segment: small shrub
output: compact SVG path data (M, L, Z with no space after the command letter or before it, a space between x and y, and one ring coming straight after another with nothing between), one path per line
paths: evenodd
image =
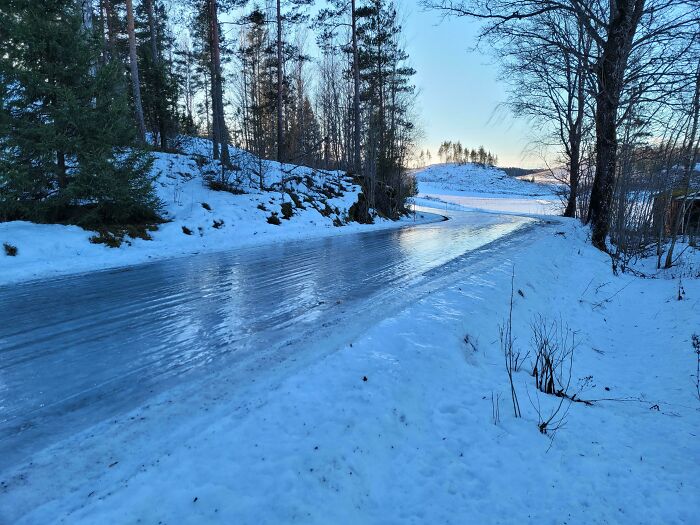
M133 239L153 240L149 232L153 231L157 231L157 224L130 224L122 226L108 226L102 227L96 230L96 234L89 238L89 241L94 244L103 244L108 247L113 248L118 248L124 243L131 246L131 242L126 237Z
M207 177L206 181L208 188L214 191L224 191L236 195L240 195L247 193L242 189L237 187L229 183L223 182L215 178Z
M504 355L506 372L508 377L512 401L514 412L514 416L519 419L522 415L513 379L513 373L516 369L514 346L514 341L512 331L513 300L514 280L514 267L513 269L511 283L511 287L509 313L507 320L502 323L499 327L499 336L501 351Z
M123 233L121 234L110 231L106 229L101 229L97 231L97 234L89 238L89 242L95 244L103 244L110 248L116 248L120 247L123 241Z
M214 220L213 222L213 226L215 229L219 229L224 225L224 221L222 220Z
M284 219L288 220L294 215L293 210L292 203L290 202L284 202L281 206L281 211Z
M206 156L197 154L193 154L190 156L192 157L199 168L202 168L207 164L208 160Z
M537 316L531 325L532 333L532 344L535 354L532 374L535 379L537 389L546 394L566 395L571 379L571 371L574 352L577 346L576 333L561 321L557 322L550 322L541 316Z
M18 252L18 248L15 246L11 244L7 243L3 243L3 247L6 255L12 257L17 256Z
M268 211L268 210L264 203L261 203L257 205L257 207L258 209L264 211Z
M139 238L145 240L152 240L152 236L148 233L149 229L143 225L128 225L125 229L126 234L133 239ZM154 231L153 229L149 231Z
M500 393L498 393L494 396L493 390L491 394L492 412L492 420L493 424L497 426L500 422Z
M359 193L357 202L353 203L353 204L348 211L350 220L362 224L371 224L374 222L370 211L369 204L364 194L365 193Z
M212 210L211 206L207 203L206 202L202 202L201 205L205 210L210 211Z
M182 232L187 235L191 235L194 233L190 229L183 225L182 228Z
M281 225L281 222L276 212L272 212L272 213L267 219L268 224Z
M287 193L292 201L293 201L295 207L301 209L305 209L300 198L299 197L296 193L289 191Z

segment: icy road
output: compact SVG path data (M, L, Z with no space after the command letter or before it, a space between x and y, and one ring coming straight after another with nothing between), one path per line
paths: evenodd
M171 387L210 372L265 358L268 363L279 362L304 349L305 342L332 332L382 316L411 297L411 293L483 258L485 247L516 241L533 219L506 215L450 211L450 221L300 242L281 243L232 252L184 257L127 268L0 288L0 472L27 459L33 452L95 423L132 408Z

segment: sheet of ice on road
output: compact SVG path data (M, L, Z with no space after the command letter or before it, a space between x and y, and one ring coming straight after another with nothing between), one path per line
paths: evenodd
M194 377L211 366L222 366L244 355L268 349L321 325L330 316L339 323L337 306L342 300L345 319L350 319L363 301L378 294L393 295L430 272L448 271L446 263L534 221L523 217L453 212L453 220L397 230L274 245L231 252L173 259L121 270L0 288L0 469L17 462L41 446L133 406L187 376Z

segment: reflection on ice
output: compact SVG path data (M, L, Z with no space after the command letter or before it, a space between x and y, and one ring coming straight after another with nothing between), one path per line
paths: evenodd
M264 246L231 253L212 254L162 261L129 269L0 288L0 469L67 432L132 407L177 382L206 372L210 366L223 367L242 356L270 349L328 322L351 322L354 312L370 307L382 315L382 300L388 300L417 281L446 271L446 263L457 264L463 255L533 221L522 217L456 212L450 221L394 230ZM291 346L289 351L302 351L301 345Z

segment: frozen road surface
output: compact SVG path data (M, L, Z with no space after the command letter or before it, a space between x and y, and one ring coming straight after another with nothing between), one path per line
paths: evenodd
M339 330L360 321L363 316L376 319L410 296L410 291L458 270L468 270L488 243L518 243L519 232L534 220L515 216L450 211L452 220L391 230L271 245L232 252L184 257L127 268L0 288L0 472L27 460L37 450L137 405L175 385L262 355L279 361L304 350L305 340L322 337L322 330Z

